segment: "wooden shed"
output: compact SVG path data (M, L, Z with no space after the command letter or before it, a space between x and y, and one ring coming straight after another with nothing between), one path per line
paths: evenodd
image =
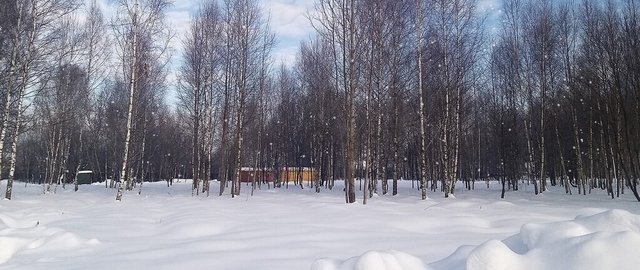
M269 182L275 182L276 174L272 168L264 168L258 169L247 167L242 167L240 173L240 182L248 182L259 181L263 180ZM299 168L297 167L285 167L280 169L280 181L285 182L292 182L298 180L298 179L305 182L313 180L313 172L312 168L306 167Z
M266 169L262 168L258 169L247 167L242 167L240 173L240 181L243 182L251 182L255 179L256 182L261 180L263 179L268 182L273 182L275 177L271 169Z
M79 185L88 184L92 184L93 180L93 172L89 170L85 170L81 171L78 171L77 176L77 181Z
M299 167L289 167L285 168L281 168L283 169L280 171L281 177L280 176L282 182L289 182L298 180L298 179L304 182L312 181L313 179L313 171L311 168L307 167L297 168Z

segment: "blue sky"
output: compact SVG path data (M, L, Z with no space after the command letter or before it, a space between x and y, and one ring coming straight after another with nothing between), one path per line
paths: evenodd
M276 34L278 38L278 42L273 52L273 60L277 63L283 62L289 64L294 63L298 45L301 41L310 37L313 33L313 29L306 16L308 10L313 10L314 0L261 0L259 2L270 21L272 29ZM186 33L192 15L197 9L202 0L175 0L173 6L166 15L169 23L174 29L178 35L173 44L178 54L180 52L182 33Z
M276 33L278 42L273 51L273 60L277 63L283 63L290 65L294 63L299 44L303 40L308 39L314 35L314 30L307 17L308 12L313 11L314 7L314 0L259 0L260 5L264 8L265 16L269 17L272 30ZM174 0L173 5L167 13L167 20L177 35L172 42L172 46L175 49L174 58L179 58L181 50L182 37L187 30L192 16L196 11L199 5L204 0ZM478 7L479 12L488 14L489 16L494 17L500 12L500 0L478 0ZM108 18L113 12L113 0L100 0Z
M269 19L272 30L277 35L277 43L272 52L272 59L276 65L283 63L290 66L294 64L299 45L302 40L308 39L314 35L314 30L307 17L308 12L314 10L314 0L258 0L266 15ZM174 87L177 80L176 76L176 72L181 63L182 45L183 38L188 29L192 17L196 12L200 4L203 0L174 0L173 4L167 12L166 17L167 22L171 27L176 36L171 42L173 53L170 65L173 71L169 73L168 81L171 86L166 100L172 105L175 101ZM97 0L103 9L106 21L110 19L116 11L116 4L114 0Z
M265 14L269 18L272 31L276 34L278 43L272 52L272 59L276 65L283 63L291 67L295 62L300 42L314 36L314 30L307 16L308 12L313 12L315 0L258 0ZM171 42L174 51L171 63L172 69L176 70L181 62L182 40L188 29L192 16L197 10L202 0L173 0L173 6L167 11L167 22L172 28L176 36ZM477 7L478 12L489 16L489 20L495 22L500 13L501 0L477 0ZM107 21L115 11L115 0L97 0L103 8ZM168 79L171 84L176 82L176 72L171 72ZM170 104L175 96L171 92L168 97Z
M314 30L306 16L308 12L313 10L314 6L314 0L259 0L259 3L263 9L266 17L269 18L272 31L276 33L278 42L273 51L273 60L277 63L284 63L289 65L295 62L295 56L301 41L313 36ZM187 31L192 17L195 13L203 0L174 0L173 5L168 11L166 15L167 22L172 28L176 35L171 43L174 50L174 62L180 58L183 36ZM103 8L106 17L110 18L115 11L115 1L111 0L98 0Z

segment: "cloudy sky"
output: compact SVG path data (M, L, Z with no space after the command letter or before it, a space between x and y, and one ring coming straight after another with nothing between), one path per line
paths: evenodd
M271 27L277 36L277 44L273 51L272 58L277 65L283 63L290 66L295 63L297 53L300 42L314 36L314 30L307 16L308 13L313 11L315 0L258 0L270 22ZM173 4L167 13L167 20L173 29L176 36L172 41L172 46L174 50L171 66L175 69L180 65L181 59L180 57L183 37L187 31L192 17L196 12L200 4L203 0L173 0ZM489 21L494 21L500 13L500 0L478 0L477 7L479 12L489 16ZM116 9L114 0L98 0L102 7L107 18L112 17ZM171 72L169 78L170 84L176 81L176 72ZM168 100L172 100L174 95L170 94Z
M272 29L276 34L278 42L273 52L273 60L277 63L284 63L290 65L294 63L299 44L302 40L306 40L313 36L314 30L307 17L308 11L313 11L314 5L314 0L258 0L265 13L265 16L269 16ZM186 32L192 16L196 11L199 5L204 0L174 0L173 5L169 10L167 14L168 23L172 26L177 36L172 42L175 52L174 58L179 58L183 36ZM485 13L495 17L499 12L499 0L478 0L478 9L481 13ZM109 16L113 13L115 9L113 0L99 0L105 10L106 15Z
M273 56L275 61L290 64L294 62L300 41L308 39L313 36L314 30L307 16L308 12L313 11L314 5L314 0L261 0L263 10L269 14L272 27L278 38L278 43Z
M295 63L296 56L300 42L308 39L314 35L314 30L307 17L308 11L313 10L314 4L314 0L258 0L266 16L268 16L272 30L277 35L277 42L276 46L272 52L273 61L278 65L281 63L291 66ZM198 8L203 0L173 0L173 4L168 11L166 15L167 22L172 28L176 36L171 42L174 52L172 57L170 67L175 71L181 63L182 43L185 33L187 33L192 16L197 12ZM115 0L97 0L101 6L107 19L111 18L117 10ZM174 86L175 86L177 72L169 72L168 80L171 86L167 97L169 104L173 104L176 98Z
M306 16L308 10L312 10L314 0L259 0L260 4L265 12L265 16L269 16L272 28L278 38L278 43L273 53L273 57L276 62L283 62L289 64L295 60L295 55L300 41L308 38L313 34L313 29ZM181 39L181 33L186 33L191 17L196 11L199 5L202 0L175 0L173 6L168 13L168 21L174 28L178 34L178 39ZM181 41L176 39L173 44L179 48Z
M273 52L273 60L278 63L292 64L295 60L297 49L301 41L307 39L312 36L314 31L307 17L307 12L314 9L314 0L258 0L265 14L269 18L272 30L276 33L278 42ZM200 4L204 0L174 0L172 6L167 13L167 21L172 27L177 36L172 41L172 46L175 50L174 56L174 60L178 60L181 50L181 46L184 35L187 31L192 17L196 12ZM113 15L116 9L115 4L113 0L98 0L103 8L107 18Z

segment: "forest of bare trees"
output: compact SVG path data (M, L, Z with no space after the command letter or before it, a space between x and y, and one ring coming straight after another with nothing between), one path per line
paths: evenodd
M277 65L271 54L278 41L270 25L270 17L257 0L210 0L197 4L187 33L174 33L166 19L171 3L165 0L117 0L115 15L105 16L97 1L41 0L0 0L0 179L8 179L5 197L10 200L14 180L41 184L45 193L77 183L78 171L89 170L121 200L126 192L142 192L143 182L192 179L192 195L210 194L210 181L219 180L218 195L240 195L240 189L291 188L334 189L337 180L344 181L345 202L354 203L359 196L364 204L375 195L398 195L398 181L411 181L421 197L454 195L456 190L488 187L491 181L502 184L501 197L530 184L537 195L553 186L560 186L568 194L590 194L593 189L603 189L613 199L628 191L640 201L637 188L640 177L640 6L635 0L603 1L502 0L499 18L487 17L474 0L317 0L307 16L316 33L300 44L296 62ZM289 168L311 169L312 180L289 179ZM252 182L241 183L242 170L251 170ZM169 45L177 39L183 46L177 50Z

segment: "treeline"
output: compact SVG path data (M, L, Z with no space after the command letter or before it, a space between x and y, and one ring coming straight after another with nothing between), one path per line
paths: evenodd
M67 0L0 0L0 83L2 107L2 118L0 138L1 178L8 179L6 198L10 198L14 178L44 184L48 193L54 185L73 183L79 170L95 171L97 180L109 180L111 187L115 185L114 179L137 177L138 181L167 177L179 169L171 164L185 159L190 155L183 153L184 137L180 119L166 104L168 65L170 57L169 40L173 35L163 19L170 2L162 0L128 1L115 1L116 9L112 18L105 18L99 4L95 1ZM131 181L123 181L125 187L131 189Z
M639 201L637 186L640 173L640 9L634 0L600 1L503 0L499 18L487 18L474 0L319 0L308 16L318 35L300 45L297 61L286 66L275 66L270 53L278 40L269 27L268 17L255 0L204 1L195 14L188 32L175 36L163 21L169 3L161 0L119 1L116 17L104 19L98 5L59 1L0 0L0 60L2 64L2 132L0 138L3 176L52 185L73 181L79 170L91 169L108 186L119 187L118 197L138 183L177 178L193 178L193 194L209 193L209 179L220 179L219 193L240 194L241 167L253 170L252 192L273 173L276 187L282 185L282 167L312 168L314 177L310 184L317 192L332 187L335 179L345 179L345 202L356 201L356 179L362 179L361 194L364 202L375 193L396 195L399 179L416 179L424 200L428 190L450 196L459 183L472 190L478 182L500 181L504 192L518 189L522 183L532 184L536 194L545 191L548 185L562 185L568 194L589 194L592 189L605 189L612 198L630 190ZM178 37L184 45L179 69L169 67L169 39ZM167 104L165 98L170 87L176 88L178 104ZM175 71L178 83L169 86L166 76Z

